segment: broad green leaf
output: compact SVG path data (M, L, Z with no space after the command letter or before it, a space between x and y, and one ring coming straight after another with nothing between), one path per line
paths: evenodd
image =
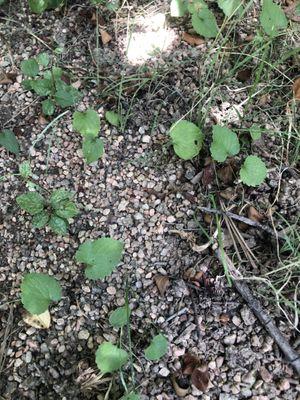
M95 360L98 367L102 373L110 373L115 371L121 368L127 361L129 357L127 352L121 349L109 342L105 342L98 346L96 353L96 358Z
M42 110L43 114L49 116L53 114L55 110L55 105L52 100L48 99L47 99L42 102Z
M280 6L276 4L271 0L263 0L262 10L260 16L260 22L263 28L267 35L271 37L275 37L279 34L281 30L286 29L288 24L288 21L283 11Z
M68 225L67 221L55 215L51 215L49 223L49 225L54 232L59 235L66 235L68 231Z
M168 341L161 333L153 338L150 345L145 350L145 357L149 360L158 360L165 355L168 349Z
M21 285L21 300L26 310L33 314L40 314L46 311L51 301L59 301L61 298L61 288L58 282L52 277L46 274L38 273L29 273L25 275Z
M180 17L184 16L187 11L187 4L185 0L171 0L170 9L170 13L172 17Z
M213 141L210 147L211 154L214 160L221 162L224 162L228 156L233 156L239 153L240 147L237 135L232 131L226 127L218 125L214 125L213 128Z
M213 38L217 36L218 32L218 26L214 15L208 8L204 7L197 13L193 13L192 16L192 25L195 30L198 34L207 38Z
M39 193L35 192L29 192L21 195L16 198L17 203L20 207L21 208L30 214L33 215L37 214L43 211L45 203L44 199Z
M81 112L77 111L73 113L73 129L77 131L83 135L84 136L88 136L97 137L98 134L100 129L100 120L99 116L97 112L91 109L89 109L83 112Z
M1 133L0 131L0 146L2 146L7 150L10 152L15 154L18 155L20 151L20 148L19 143L16 137L12 131L4 129Z
M119 400L139 400L141 399L140 395L136 394L138 393L132 392L124 396L121 396L123 397Z
M112 273L115 267L120 263L122 256L123 248L123 244L121 241L117 240L107 237L103 238L92 241L89 240L80 245L75 255L76 261L87 265L85 271L85 275L87 278L95 280L104 278Z
M31 87L33 80L31 79L24 79L23 81L22 79L21 85L24 89L25 90L32 90L32 85Z
M45 67L47 67L50 61L50 57L47 53L43 52L44 53L39 53L37 57L36 58L36 59L38 63L39 64Z
M98 138L86 138L83 140L82 147L83 155L86 162L88 164L92 163L96 161L101 158L104 152L104 145L102 139Z
M39 79L35 80L32 80L31 84L31 88L35 91L34 92L40 96L47 96L50 94L51 94L53 86L52 85L52 81L47 79Z
M53 69L44 71L43 75L45 79L54 79L56 81L60 80L61 77L63 73L63 70L59 67L53 67L51 68ZM64 83L63 81L64 85L67 85Z
M112 326L116 328L119 328L124 326L128 323L130 315L131 310L130 309L128 306L122 306L124 307L119 307L110 314L109 321Z
M32 219L32 225L36 228L40 229L44 227L48 222L50 217L48 213L44 210L43 211L39 213L34 215Z
M23 161L19 166L19 172L22 178L26 179L30 177L32 174L31 166L29 161Z
M183 120L176 123L172 126L170 130L170 134L175 153L181 158L185 160L189 160L198 155L201 149L203 140L203 135L199 127L192 123L188 121Z
M54 96L55 101L60 107L65 108L74 105L78 102L81 97L81 95L78 90L69 85L65 85L64 88L59 88L56 92Z
M116 113L111 111L107 111L105 114L105 117L108 122L112 125L117 127L119 126L121 122L121 118L119 114Z
M261 128L257 125L253 125L249 130L252 140L257 140L261 138L261 134L262 134Z
M73 195L74 194L70 191L60 188L61 189L54 190L51 195L50 200L51 206L56 209L59 208L64 201L72 199Z
M55 214L62 218L67 220L76 216L79 212L74 202L70 201L65 201L67 202L63 202L63 203L60 207L55 210Z
M40 14L47 9L47 4L48 0L28 0L28 3L31 11L35 13Z
M25 76L34 77L39 73L39 66L36 60L34 59L29 59L21 62L21 69Z
M218 5L223 11L226 16L230 17L235 14L241 15L243 11L242 0L218 0Z
M249 186L258 186L263 182L267 175L267 169L265 164L259 157L255 156L248 156L244 162L244 163L241 168L240 173L240 177L243 183L244 183Z

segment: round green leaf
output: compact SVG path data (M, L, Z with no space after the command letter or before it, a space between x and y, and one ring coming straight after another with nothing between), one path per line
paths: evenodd
M46 274L38 273L29 273L25 275L21 285L21 300L26 310L33 314L40 314L47 310L49 305L51 301L59 301L61 298L61 288L58 282L52 277Z
M228 156L233 156L239 153L240 149L239 141L236 133L225 127L216 124L213 128L213 141L210 147L211 154L214 160L221 162L224 162Z
M267 175L267 169L265 164L259 157L255 156L248 156L244 162L244 163L241 168L240 173L240 177L243 183L244 183L249 186L258 186L263 182Z
M48 223L49 219L49 214L45 211L43 211L39 213L34 215L32 219L32 223L34 227L39 229L42 228Z
M103 342L98 348L96 352L96 363L98 367L102 373L110 373L115 371L121 368L127 361L129 356L127 352L121 349L109 342Z
M185 160L189 160L198 155L201 149L203 140L203 135L200 129L194 123L187 121L183 120L176 123L172 126L170 130L170 134L175 153L181 158Z
M214 15L208 8L204 7L202 7L198 13L194 13L192 16L192 25L195 30L198 34L207 38L213 38L217 36L218 32L218 26Z
M93 163L94 162L101 158L104 152L104 145L102 139L98 138L86 138L83 140L82 149L84 158L87 164Z
M131 312L128 306L122 306L124 307L119 307L110 314L109 321L110 323L113 327L118 328L125 326L128 322L129 321L130 313Z
M39 193L35 192L29 192L21 195L16 198L17 203L20 207L21 208L30 214L33 215L37 214L43 211L44 207L44 200L42 196Z
M12 131L4 129L0 134L0 146L2 146L7 150L10 152L15 154L18 155L20 151L20 148L19 143L16 137Z
M47 99L42 102L42 111L44 115L50 116L54 113L55 109L55 105L52 100L48 99Z
M59 235L63 235L67 234L68 230L68 225L67 221L55 215L52 215L49 222L49 225L54 232Z
M35 77L39 72L39 66L36 60L34 59L27 59L29 60L22 61L21 64L21 69L24 75L31 77Z
M50 61L50 57L47 53L43 52L43 53L38 54L37 59L38 64L43 65L41 66L47 67Z
M122 255L123 249L123 242L107 237L91 241L87 241L80 245L75 255L76 261L87 265L85 271L85 275L87 278L95 280L104 278L112 273L113 269L120 263Z
M150 345L145 350L145 357L149 360L158 360L165 355L168 349L168 341L161 333L153 338Z
M120 115L116 113L111 111L107 111L105 114L105 117L108 122L112 125L116 126L117 128L120 125L121 119Z
M73 113L73 129L77 131L83 135L84 136L91 136L95 137L97 136L100 129L100 120L99 116L97 112L91 109L89 109L83 112L81 112L77 111Z
M263 28L267 35L271 37L275 37L279 34L281 30L286 29L288 24L288 21L283 11L280 6L276 4L271 0L263 0L262 10L260 16L260 22Z

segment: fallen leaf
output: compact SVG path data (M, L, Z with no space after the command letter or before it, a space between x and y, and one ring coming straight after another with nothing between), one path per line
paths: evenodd
M23 321L27 324L38 329L47 329L50 327L51 323L51 318L50 314L48 310L47 310L43 313L38 315L34 314L30 314L29 312L24 313L23 317Z
M175 392L178 397L185 397L187 394L189 390L189 384L186 378L182 378L172 375L171 379Z
M221 314L219 317L219 321L223 324L225 325L229 322L230 318L228 314Z
M195 355L190 353L186 353L183 358L183 360L182 373L185 375L192 375L193 371L200 365L200 359Z
M199 390L203 392L204 392L207 390L209 383L209 378L210 378L208 370L206 366L204 365L200 367L195 369L192 374L191 379L194 386Z
M16 79L17 75L16 73L6 73L2 71L0 71L0 85L9 84L13 83Z
M234 178L233 177L233 170L231 165L229 164L228 164L217 171L217 175L220 180L225 184L229 184L233 182Z
M258 102L259 105L262 106L267 105L270 101L270 94L266 93L268 94L263 94L260 98Z
M230 187L227 188L223 191L221 191L219 192L220 196L226 200L234 200L234 198L238 195L235 192L234 188Z
M259 213L253 206L250 206L247 211L248 218L256 222L261 222L264 218L264 216Z
M192 35L186 32L184 32L182 36L184 41L191 45L200 45L205 43L205 40L196 35Z
M48 122L46 118L41 114L40 114L38 118L38 121L40 125L46 125Z
M251 78L252 72L252 68L245 68L245 69L238 71L237 75L237 79L242 82L246 82Z
M168 277L164 275L156 275L154 278L154 280L159 291L161 296L163 296L165 293L170 284L170 281Z
M293 91L294 99L296 100L300 100L300 77L296 79L293 84Z
M101 28L99 29L103 45L107 45L112 39L112 37L109 33L104 30L104 29Z

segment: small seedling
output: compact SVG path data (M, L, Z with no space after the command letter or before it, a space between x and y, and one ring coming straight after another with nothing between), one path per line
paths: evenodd
M172 126L170 130L170 134L175 153L184 160L190 160L198 155L202 147L203 139L203 135L199 127L192 123L188 121L183 120L178 122L177 122Z
M21 300L26 310L32 314L41 314L47 310L49 305L53 301L59 301L61 298L61 288L59 284L53 277L46 274L38 273L29 273L24 276L21 286Z
M81 134L83 137L82 149L85 160L88 164L92 163L96 161L101 158L104 152L104 145L102 139L97 137L100 129L100 119L98 113L91 109L89 109L83 112L76 111L73 115L73 129Z
M20 146L18 141L16 137L12 131L6 129L1 132L0 133L0 146L2 146L7 150L12 153L18 155L20 151Z
M64 189L59 189L54 191L53 192L49 199L44 198L41 194L35 191L20 195L16 199L19 206L24 210L33 216L32 221L34 227L39 229L47 225L56 233L60 235L65 235L67 232L70 219L76 216L79 212L75 204L71 199L73 198L73 193Z
M55 111L56 107L66 108L75 105L80 100L81 96L80 92L71 85L70 85L65 82L66 76L61 68L55 66L51 68L45 69L50 64L50 58L47 53L42 53L35 58L32 58L21 62L21 69L24 75L32 79L26 79L22 81L22 86L27 90L31 90L41 97L46 97L48 98L42 101L42 110L44 115L51 116Z
M145 350L145 357L149 360L154 361L158 360L164 356L167 352L168 348L168 340L161 334L154 336L150 344Z
M87 265L85 272L86 277L93 280L102 279L111 274L114 269L120 263L122 256L123 248L123 244L121 241L117 240L107 237L103 238L92 241L89 240L80 245L75 255L76 261Z

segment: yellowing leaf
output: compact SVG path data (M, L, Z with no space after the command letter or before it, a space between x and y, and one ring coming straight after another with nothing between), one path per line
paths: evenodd
M50 314L48 310L47 310L41 314L31 314L28 312L25 313L23 317L23 321L27 324L35 328L40 329L47 329L50 327L51 323L51 318Z

